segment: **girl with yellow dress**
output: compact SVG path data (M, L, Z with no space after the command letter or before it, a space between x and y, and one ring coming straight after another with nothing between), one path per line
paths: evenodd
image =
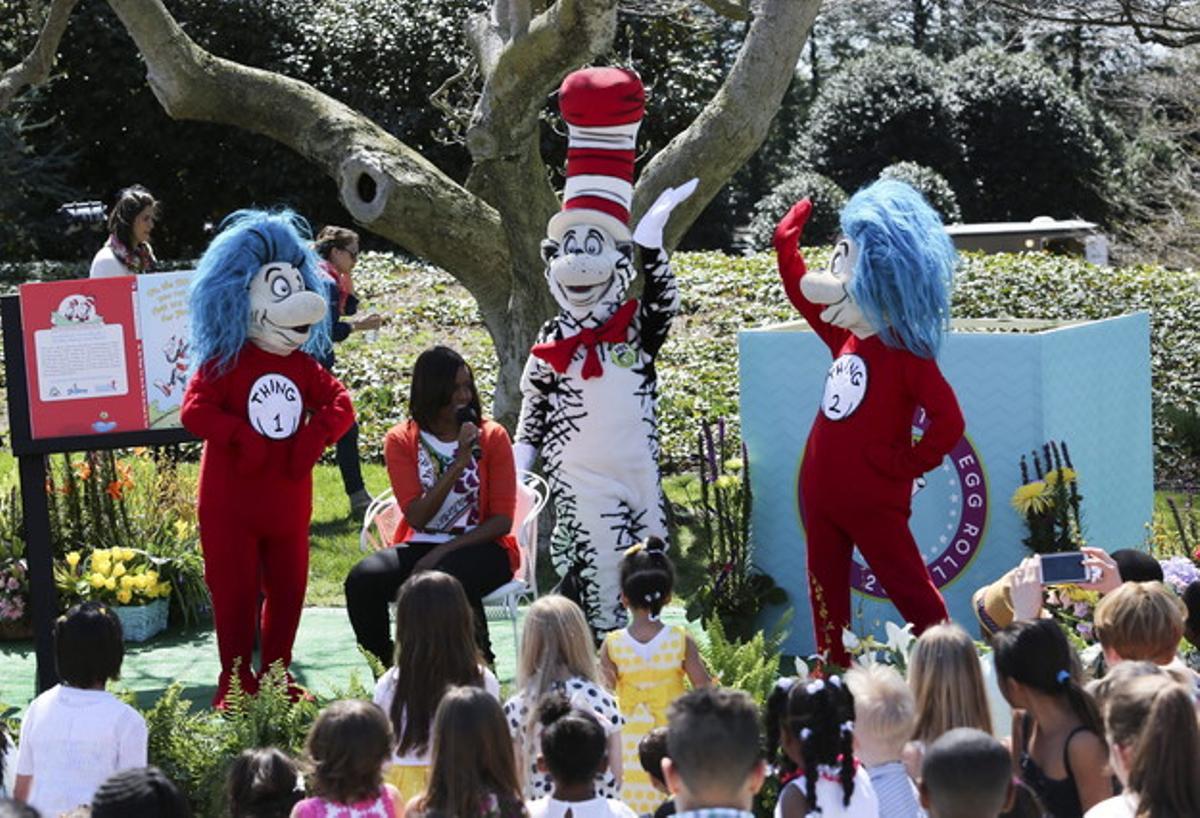
M711 685L711 678L700 656L695 641L682 627L664 625L660 620L662 608L670 601L674 582L674 569L661 539L652 536L644 543L633 546L625 553L620 566L621 599L631 618L626 628L609 633L601 647L601 665L608 685L615 690L625 721L622 746L625 776L620 799L640 814L652 813L663 799L640 766L637 746L641 738L655 727L665 725L668 705L686 690L685 677L693 688Z

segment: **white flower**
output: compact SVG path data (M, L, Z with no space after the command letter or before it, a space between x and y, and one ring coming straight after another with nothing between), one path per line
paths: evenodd
M887 637L887 648L903 657L907 657L915 639L912 633L913 625L910 621L901 628L891 621L887 621L884 626Z
M802 682L808 679L810 674L810 670L806 662L799 657L796 657L794 661L794 673L798 681Z
M850 630L844 626L842 636L843 647L848 651L852 652L858 648L860 644L859 638Z
M1096 642L1085 648L1080 654L1080 660L1082 665L1088 667L1094 664L1099 657L1102 651L1102 647L1100 643Z

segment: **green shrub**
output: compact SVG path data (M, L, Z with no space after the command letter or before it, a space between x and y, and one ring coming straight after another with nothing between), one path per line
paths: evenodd
M967 221L1027 220L1040 215L1103 221L1109 213L1107 187L1112 165L1110 153L1100 136L1098 124L1083 100L1057 75L1031 55L1014 54L991 48L978 48L948 63L945 107L950 114L963 162L960 176L948 171Z
M880 179L892 179L906 183L921 193L933 208L940 213L945 224L960 222L962 217L956 194L947 180L934 170L912 162L900 162L883 169L880 174Z
M883 168L898 161L912 161L948 174L957 160L958 152L944 100L945 77L939 64L917 51L904 48L877 49L846 65L824 84L803 127L801 140L793 157L798 166L811 168L832 178L849 192L875 179Z
M767 698L780 674L781 644L786 633L780 629L768 636L760 630L746 642L727 639L719 619L714 619L705 627L706 639L700 647L700 652L710 673L720 686L742 690L751 695L760 707L765 706Z
M832 243L839 234L839 214L847 200L847 195L837 184L827 177L813 171L798 171L777 186L755 206L754 214L748 228L748 241L751 248L757 251L769 251L772 246L772 239L776 225L794 204L806 196L813 201L813 211L806 226L803 238L806 243Z

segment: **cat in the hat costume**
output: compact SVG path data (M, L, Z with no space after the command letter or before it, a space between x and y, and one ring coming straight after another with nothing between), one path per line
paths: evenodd
M903 617L919 631L948 618L946 605L930 576L908 526L914 482L939 464L964 433L964 421L954 394L935 361L949 318L949 289L957 257L939 216L914 189L902 183L884 180L857 192L840 214L842 233L826 271L808 271L797 244L813 207L807 198L793 207L776 228L774 243L786 294L833 354L820 408L808 439L801 469L801 501L808 547L809 588L818 648L835 664L849 666L841 636L850 619L850 573L853 548L857 546ZM916 407L923 408L930 424L917 443L913 442L912 424Z
M554 503L556 521L550 553L557 571L573 575L588 622L598 633L616 629L624 625L617 568L625 549L649 536L667 537L666 520L658 466L656 357L680 303L661 235L672 209L694 191L695 181L664 191L631 234L628 226L633 184L636 134L644 111L644 88L634 72L618 68L589 68L567 75L559 91L559 106L569 130L567 177L562 211L551 218L542 248L547 282L562 311L543 326L524 369L521 385L523 400L515 444L517 466L528 468L540 450ZM638 243L645 283L642 299L623 300L633 278L633 243Z
M230 215L200 260L190 290L192 346L200 365L188 382L180 411L183 426L205 441L200 469L198 516L206 582L211 593L221 669L213 705L223 707L236 666L243 691L255 693L258 681L251 668L256 626L260 626L262 670L277 661L288 666L306 591L312 497L312 470L325 448L340 438L355 420L350 398L344 386L307 353L329 349L324 282L306 237L307 225L291 211L275 213L247 210Z

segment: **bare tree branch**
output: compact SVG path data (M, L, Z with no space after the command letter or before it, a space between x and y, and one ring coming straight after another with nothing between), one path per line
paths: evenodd
M635 221L665 187L678 185L695 176L701 180L696 193L676 209L666 234L667 247L673 247L708 203L763 142L793 76L801 52L820 5L820 0L764 0L748 31L734 65L718 92L691 124L652 159L643 172L635 190L633 212Z
M184 34L160 0L109 0L146 62L148 83L164 109L172 118L217 122L262 134L300 153L338 181L342 202L359 223L435 264L451 269L484 307L507 302L508 280L495 274L496 267L507 263L508 247L498 212L449 178L420 155L362 115L300 81L219 58L203 50Z
M6 110L13 100L24 88L45 82L54 63L58 47L69 21L72 11L79 0L53 0L47 12L46 19L33 48L23 60L0 75L0 111Z
M1037 0L992 0L993 5L1031 20L1074 26L1130 29L1140 42L1157 44L1173 48L1180 48L1200 43L1200 5L1193 0L1163 0L1148 4L1127 0L1080 0L1052 3L1041 2Z

